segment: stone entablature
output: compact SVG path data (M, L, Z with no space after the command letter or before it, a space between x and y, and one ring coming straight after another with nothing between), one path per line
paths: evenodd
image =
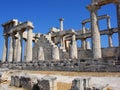
M22 61L22 41L25 37L26 42L25 59L27 61L32 60L32 45L33 37L34 33L33 35L32 30L34 28L33 24L29 21L23 23L19 23L18 20L14 19L2 25L4 28L4 44L3 53L2 62L8 61L9 62L13 62ZM10 38L10 46L8 50L8 47L8 38ZM9 53L8 51L9 49Z

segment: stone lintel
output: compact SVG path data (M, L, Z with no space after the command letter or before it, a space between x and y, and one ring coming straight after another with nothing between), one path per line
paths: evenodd
M111 17L107 14L99 16L98 15L98 20L105 19L105 18L109 18ZM91 20L90 18L88 19L86 19L82 21L82 24L85 24L92 21Z
M32 23L33 22L28 21L23 23L22 23L12 28L11 28L9 33L17 32L21 30L23 30L23 31L30 28L33 29L34 27Z
M13 19L1 25L4 27L9 24L12 23L18 22L18 20L17 19Z
M120 2L119 0L97 0L99 1L95 0L92 2L92 5L96 5L101 6L112 3L115 3L116 4Z
M66 31L64 30L65 31L61 31L57 34L60 36L64 36L69 34L74 35L72 34L77 34L74 29L70 29Z
M91 11L95 11L101 8L100 7L100 6L96 4L91 4L86 7L86 8Z

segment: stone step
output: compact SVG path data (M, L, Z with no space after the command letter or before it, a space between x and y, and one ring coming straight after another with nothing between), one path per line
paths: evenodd
M44 37L49 43L52 47L57 47L49 37L45 35L43 35Z

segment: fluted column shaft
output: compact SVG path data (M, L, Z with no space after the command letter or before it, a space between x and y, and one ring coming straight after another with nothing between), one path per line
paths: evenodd
M28 62L32 61L32 39L33 35L32 37L33 32L32 34L32 29L30 28L28 28L27 37L27 41L26 54L26 62Z
M73 34L72 39L72 43L70 44L72 44L70 48L71 48L70 53L70 57L73 59L79 58L78 57L77 44L76 40L76 36L77 35Z
M113 34L109 33L108 38L109 43L109 47L113 47L112 40L112 35ZM107 27L110 33L111 26L110 23L110 18L107 18Z
M86 39L82 39L82 46L83 50L86 50ZM86 32L85 28L85 24L82 24L82 33L85 34Z
M100 36L100 34L98 26L97 13L97 11L98 7L94 6L91 5L91 8L89 9L91 12L91 24L92 38L92 45L93 53L93 57L94 59L101 58L102 57L101 50Z
M18 39L15 39L14 42L14 62L18 61L17 60L17 43Z
M2 58L2 62L6 62L7 60L8 47L8 36L6 35L4 35L4 42L3 53Z
M26 60L26 53L27 41L25 39L24 48L24 60Z
M18 35L17 48L17 62L21 62L22 60L22 31L20 31L19 30Z
M10 46L9 53L8 62L13 62L13 61L14 57L13 59L14 53L14 36L15 35L11 34L10 39Z

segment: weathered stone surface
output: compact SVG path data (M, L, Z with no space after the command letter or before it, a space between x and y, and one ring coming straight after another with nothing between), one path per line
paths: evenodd
M11 76L11 80L10 85L13 86L15 85L15 79L14 81L15 77L13 76Z
M14 79L14 86L19 87L21 86L20 77L19 76L15 76Z
M38 60L44 60L44 52L43 47L40 46L38 49Z
M45 77L44 77L40 80L38 80L38 85L40 89L41 90L57 90L57 85L56 78L54 77L47 76Z
M89 86L89 80L91 79L87 78L77 78L73 80L72 83L71 90L88 90Z

